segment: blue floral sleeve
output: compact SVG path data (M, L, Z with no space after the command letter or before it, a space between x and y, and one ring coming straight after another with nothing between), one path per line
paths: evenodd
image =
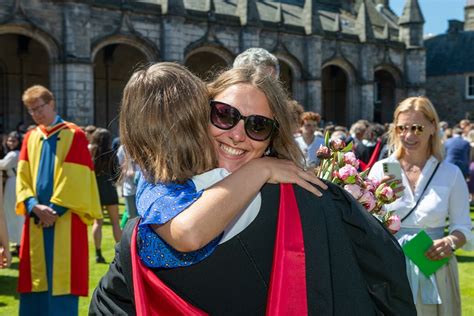
M196 188L193 182L190 180L183 184L171 183L161 183L153 184L148 182L141 176L138 182L136 196L137 210L141 217L141 221L138 230L138 248L140 257L146 266L153 268L171 268L187 266L197 263L208 257L215 249L222 237L222 234L200 249L196 251L186 253L177 251L164 241L149 225L152 224L164 224L176 216L183 211L193 203L201 196L203 191L196 192Z

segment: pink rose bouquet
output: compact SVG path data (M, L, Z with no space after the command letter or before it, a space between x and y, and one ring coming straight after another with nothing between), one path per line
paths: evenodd
M317 156L320 160L320 164L316 169L316 175L321 178L332 182L342 187L364 206L364 208L382 222L393 235L400 229L400 219L393 211L389 212L385 211L383 205L392 203L398 198L394 192L396 184L389 185L367 176L369 170L358 173L359 162L352 150L352 143L346 144L341 140L333 140L329 141L329 134L325 135L325 146L321 146L317 151Z

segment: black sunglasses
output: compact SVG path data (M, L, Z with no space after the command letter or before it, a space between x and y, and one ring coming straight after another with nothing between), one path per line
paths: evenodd
M271 136L278 127L278 123L274 120L260 115L254 115L244 116L234 107L228 104L218 101L210 100L211 111L210 120L213 125L220 129L229 130L236 126L240 120L244 120L245 131L248 137L256 141L265 141Z
M407 132L409 130L416 135L421 135L419 134L423 133L425 126L418 124L413 124L411 125L396 125L396 128L397 132L401 134Z

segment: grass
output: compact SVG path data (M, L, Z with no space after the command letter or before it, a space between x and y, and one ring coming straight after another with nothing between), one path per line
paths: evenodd
M474 315L474 275L472 272L474 269L474 252L467 252L459 249L456 253L459 264L459 272L462 302L462 315ZM16 287L18 274L18 258L15 257L12 265L9 269L0 270L0 315L18 315L19 297L16 291ZM89 227L90 246L89 257L90 284L89 297L81 297L79 303L79 315L87 315L91 295L101 277L105 274L108 268L108 264L95 264L95 252L91 234ZM104 256L109 263L114 255L114 243L112 235L112 229L107 217L104 222L102 247ZM471 208L471 218L474 222L474 208ZM123 211L123 206L121 205L121 214Z
M19 303L19 296L16 291L18 275L18 258L14 256L12 266L8 269L0 270L0 315L18 315ZM89 297L80 297L79 302L79 315L87 315L91 296L100 279L108 270L108 264L95 264L95 250L92 238L91 227L89 225ZM102 248L102 252L107 262L111 262L114 256L114 245L115 243L112 234L112 227L110 224L108 217L104 218ZM123 214L123 205L120 205L120 213Z

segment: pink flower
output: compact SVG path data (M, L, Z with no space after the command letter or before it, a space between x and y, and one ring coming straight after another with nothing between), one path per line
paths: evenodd
M374 193L379 186L380 185L380 181L374 178L367 178L363 180L365 181L364 182L366 189Z
M317 150L316 154L319 159L329 159L331 156L331 152L329 148L325 146L321 145L319 149Z
M375 208L376 204L376 200L372 192L365 190L362 195L359 199L359 202L370 212Z
M350 151L344 154L344 163L349 164L356 168L356 169L359 168L359 162L354 153L355 152Z
M345 148L346 145L344 141L340 139L334 139L330 141L330 147L332 150L339 151Z
M362 190L360 186L355 184L346 184L345 186L344 184L344 189L347 191L357 200L362 196Z
M387 184L386 183L382 183L377 189L375 192L376 197L380 200L385 204L389 204L395 201L396 197L392 188Z
M336 177L343 182L351 184L355 183L355 179L358 174L357 169L352 166L348 164L347 164L335 172Z
M393 214L395 215L391 215L385 224L386 224L387 229L393 234L397 233L400 230L401 226L401 221L399 217L400 216Z

